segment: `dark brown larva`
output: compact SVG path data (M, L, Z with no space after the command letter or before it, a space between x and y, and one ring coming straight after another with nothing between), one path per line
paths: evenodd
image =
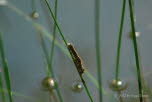
M81 58L79 56L74 47L71 43L68 43L68 49L73 57L74 61L74 63L80 75L81 75L85 72L84 71Z

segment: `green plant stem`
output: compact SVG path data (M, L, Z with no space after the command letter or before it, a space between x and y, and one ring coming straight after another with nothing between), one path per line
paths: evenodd
M51 69L50 71L51 64L50 66L50 61L49 57L46 46L45 42L43 38L42 34L39 34L40 36L41 41L40 39L41 43L40 43L42 47L46 60L48 69L47 74L50 78L51 77L55 78L54 73L55 72ZM61 93L57 82L56 84L56 88L57 94L59 98L60 102L63 102L63 97L62 99Z
M33 27L37 30L41 32L42 32L42 34L52 42L53 38L47 30L40 24L36 22L35 22L28 16L22 11L9 2L8 4L8 8L20 16L21 16L27 21L32 24ZM61 43L56 40L55 41L55 45L59 47L62 51L63 53L67 55L70 60L72 60L71 56L68 50L64 47L63 47ZM86 74L91 80L93 78L95 81L90 80L94 83L92 84L96 84L95 85L98 89L97 85L98 84L93 82L97 82L93 76L88 72Z
M138 52L137 45L136 37L135 33L136 29L135 31L134 17L132 5L132 0L129 0L129 5L130 15L131 25L133 36L133 40L134 50L136 62L137 75L138 81L139 94L140 102L143 102L142 91L142 80L141 82L142 78L141 80L141 74L139 62Z
M122 7L121 20L120 25L120 29L118 39L117 51L116 64L116 70L115 79L118 80L119 80L119 68L120 58L120 54L122 39L122 34L124 22L125 12L126 4L126 0L123 0L123 5L122 3L123 6Z
M6 102L6 97L3 89L1 93L2 102ZM0 73L0 89L1 89L5 88L3 86L3 82L1 72Z
M61 36L67 48L68 48L68 44L57 22L56 18L55 17L53 13L51 8L50 5L47 0L45 0L45 2L51 14L52 18L53 18L54 22L56 24L57 29L58 29L59 33ZM82 76L80 75L80 73L79 73L79 76L80 76L81 80L85 88L85 89L86 90L87 94L88 95L91 102L93 102L93 100L88 89L86 84L85 81ZM70 53L71 57L74 63L74 58L71 53ZM69 52L71 52L69 51Z
M64 35L61 30L58 24L54 14L53 13L53 12L48 1L49 0L44 0L50 12L56 26L59 32L59 33L61 36L67 48L68 44L64 36Z
M9 2L8 1L8 6L7 7L11 10L18 15L22 17L27 21L32 24L32 26L36 29L41 30L39 31L43 32L43 34L47 39L48 37L49 41L52 41L52 37L53 38L50 34L42 25L38 23L33 21L28 15L15 6ZM55 43L56 46L61 49L63 53L64 53L71 59L70 55L68 51L65 47L63 47L61 43L56 40ZM91 72L86 72L88 73L84 73L89 77L87 78L90 78L93 84L98 88L98 84L96 79L94 78L92 74L89 73ZM109 92L106 90L105 91L107 92L107 96ZM149 73L145 74L147 75L151 74Z
M19 9L14 6L13 4L9 3L8 2L8 7L13 11L19 15L24 17L25 19L26 20L31 23L32 23L33 27L38 31L40 31L40 33L41 33L51 40L52 42L53 38L52 37L43 26L38 23L34 22L32 19ZM63 50L65 53L64 49L65 50L60 44L59 42L55 41L55 44L58 45L59 48L63 49ZM57 86L57 94L61 93L60 92L58 88L58 84ZM61 95L59 95L60 99L61 101ZM60 102L63 102L63 98L62 101Z
M48 72L47 70L48 76L55 78L54 72L52 66L54 51L54 47L56 35L56 26L54 23L53 33L53 37L52 41L51 52L50 58L49 60L49 55L47 51L46 45L42 35L40 33L41 41L41 45L43 49L43 53L44 52L48 67ZM56 84L56 88L57 94L59 98L60 102L63 102L63 97L62 99L61 93L57 82ZM57 10L58 0L56 0L55 3L55 19L57 16Z
M51 73L52 71L52 77L55 77L52 66L53 61L54 49L55 42L56 36L56 24L54 23L53 33L53 37L52 41L51 50L50 60L49 67ZM56 85L57 89L56 87L57 94L59 98L60 102L63 102L63 99L61 95L61 92L60 92L58 83L56 83ZM55 18L57 18L57 12L58 4L58 0L55 0Z
M95 41L96 51L96 55L97 69L97 73L99 88L99 102L102 102L103 100L102 85L102 81L101 66L101 58L100 51L101 53L100 48L100 0L95 0Z
M8 92L9 97L9 101L12 102L13 102L11 88L11 83L10 78L8 65L6 59L4 51L3 43L2 39L2 35L0 33L0 53L2 61L3 68L4 72L5 80Z
M80 78L84 86L88 96L91 102L94 102L88 88L86 83L82 76L80 74Z
M7 7L15 13L20 16L24 18L27 22L31 23L32 27L33 27L37 30L41 32L42 32L43 35L51 42L52 42L53 38L51 34L45 29L47 28L42 27L44 26L34 21L24 12L9 2L8 3ZM55 40L55 44L63 53L67 55L70 60L72 60L71 56L67 49L63 46L62 45L58 40ZM98 86L98 82L97 81L94 77L89 71L85 71L85 73L90 80L91 78L91 82L98 88L100 88ZM110 91L109 93L105 88L105 95L109 96ZM113 96L112 94L111 96Z
M47 68L47 75L50 76L51 76L51 73L53 72L49 71L50 63L49 65L50 62L48 53L46 45L42 34L40 33L42 32L38 32L39 34L40 43L44 54L45 60L46 58Z
M52 66L54 53L54 49L56 36L56 24L54 22L53 33L53 38L51 48L50 61L50 71L54 72L53 71L52 68L53 70ZM55 17L57 20L57 12L58 4L58 0L55 0ZM54 77L54 74L51 75Z
M59 98L60 102L64 102L62 97L61 94L60 90L59 89L58 83L56 83L56 88L57 94Z
M32 24L32 25L35 29L41 31L39 32L43 32L41 33L52 42L53 38L49 32L40 24L34 21L22 11L15 6L9 2L8 4L8 8L14 12L18 15L22 17L27 21ZM59 41L55 40L55 45L59 48L60 48L63 53L67 55L70 60L72 60L71 56L67 49L64 47L62 45ZM86 74L88 77L88 79L89 77L94 85L95 83L95 85L98 89L98 84L96 79L92 76L88 70Z
M83 84L87 94L91 102L94 102L88 88L86 83L84 79L83 78L82 73L79 73L78 69L76 68L80 77L81 80ZM74 58L75 59L71 51L69 51L70 54L73 61L74 62ZM76 67L76 64L74 63L75 65Z
M132 0L132 3L133 13L135 9L134 10L135 0Z

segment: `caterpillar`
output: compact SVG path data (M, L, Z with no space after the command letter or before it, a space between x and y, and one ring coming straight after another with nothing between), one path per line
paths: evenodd
M68 43L68 49L73 58L74 62L75 65L80 75L82 75L84 72L82 61L75 49L74 46L70 43Z

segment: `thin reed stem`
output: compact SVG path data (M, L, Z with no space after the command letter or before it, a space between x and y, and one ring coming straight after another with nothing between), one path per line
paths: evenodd
M61 29L60 28L55 17L51 8L50 5L47 0L45 0L45 2L50 12L55 24L56 24L57 30L58 28L59 33L61 36L67 48L68 48L68 44L63 34ZM94 102L89 91L84 79L83 80L82 74L81 76L79 72L79 75L84 86L88 96L91 102ZM75 59L74 58L70 52L70 54L73 61L73 63ZM67 51L71 52L69 50Z
M122 6L123 4L122 9L121 20L120 25L120 29L118 39L117 51L116 64L116 70L115 79L118 80L119 80L119 68L120 58L120 54L122 39L122 34L124 22L125 12L126 4L126 0L123 0L123 2Z
M53 72L52 69L53 69L52 66L54 53L54 49L56 36L56 24L54 22L53 33L53 38L51 48L50 61L50 68L49 68L51 72ZM57 20L57 12L58 4L58 0L55 0L55 17ZM52 73L53 78L54 76L54 74Z
M3 43L2 36L0 33L0 53L2 61L3 70L4 70L5 81L7 88L9 97L9 101L12 102L13 102L12 95L11 83L10 78L8 65L6 59L4 51Z
M53 70L49 70L50 66L50 61L49 56L47 50L46 45L43 38L41 34L39 34L40 36L41 42L40 42L45 56L47 64L48 69L47 74L50 78L51 77L55 78ZM58 96L60 100L60 102L63 102L63 99L61 95L60 90L58 86L58 83L56 83L56 89Z
M45 37L49 39L50 42L52 42L53 38L49 32L40 24L34 21L28 16L25 14L27 13L25 13L15 6L9 2L8 7L8 8L14 12L18 15L24 18L27 22L31 23L34 28L39 31L42 32L42 33ZM59 41L55 40L55 45L60 49L61 49L62 52L67 55L70 60L72 60L71 56L68 50L64 47L62 45ZM89 78L90 78L93 84L98 88L98 84L96 79L91 75L89 71L85 71L85 73L88 77ZM93 81L92 79L93 77Z
M65 38L63 33L62 32L62 31L59 26L55 17L55 15L54 15L49 3L48 0L44 0L50 12L56 26L59 32L59 33L61 36L67 48L68 44Z
M51 37L47 34L49 34L45 28L41 25L37 23L32 21L30 18L31 17L29 17L22 11L17 8L13 5L11 5L10 1L8 5L9 9L10 9L14 12L23 17L29 22L32 23L33 27L37 28L43 31L44 33L45 31L44 35L51 40ZM62 49L63 52L66 52L67 50L61 48L65 48L58 43L59 42L56 43L55 41L55 43L58 47ZM67 55L69 56L68 52Z
M91 102L94 102L92 97L90 93L86 83L82 76L80 75L81 80L84 86L88 96Z
M45 37L49 39L50 42L52 42L53 38L49 32L40 24L34 21L28 16L25 14L27 13L25 13L9 2L8 7L8 8L14 12L18 15L24 18L27 22L31 23L34 28L42 32L42 33ZM59 48L60 48L63 53L67 55L70 60L72 60L71 56L68 50L64 47L62 45L59 41L55 40L55 45ZM89 77L94 85L95 83L95 85L98 89L98 84L96 79L89 73L91 72L85 71L85 73L88 77L88 79ZM93 81L92 79L93 77ZM107 94L108 96L108 93Z
M58 83L56 83L56 91L59 98L60 102L64 102L60 91Z
M52 66L54 51L54 47L56 35L56 25L54 22L53 35L52 43L51 50L51 54L49 59L49 54L48 54L46 46L42 35L40 33L42 41L41 46L42 44L43 51L45 55L45 57L47 61L48 69L48 73L47 71L48 75L49 76L55 78L54 72ZM63 97L62 99L61 93L57 82L56 84L56 88L57 94L59 98L60 102L63 102ZM58 0L56 0L55 3L55 19L57 16L57 12Z
M101 56L100 51L101 53L100 48L101 50L100 43L100 0L95 0L95 41L96 51L96 55L97 69L97 74L98 80L99 88L98 92L99 90L99 102L102 102L103 100L102 85L102 80L101 65Z
M3 82L1 72L0 73L0 89L2 89L1 96L2 102L6 102L6 98L5 93L3 89L4 87L3 86Z
M51 48L50 62L50 71L54 72L53 71L52 64L53 63L54 49L56 36L56 25L54 21L53 35L52 43ZM56 84L57 89L56 90L59 98L61 102L63 102L63 101L59 88L58 84ZM57 20L57 12L58 4L58 0L55 0L55 17ZM53 73L52 72L52 77L55 77Z
M135 31L134 17L134 14L132 4L132 0L129 0L129 5L130 15L131 25L133 36L133 40L134 50L136 62L136 68L137 72L138 84L139 94L140 102L143 102L142 91L142 83L141 74L139 60L138 51L137 46L137 42L135 33L136 29Z
M52 72L50 71L49 70L50 65L49 62L50 64L49 56L45 42L42 34L40 33L42 32L37 32L39 33L39 37L40 43L44 54L45 60L46 58L47 68L47 75L50 76L51 76Z

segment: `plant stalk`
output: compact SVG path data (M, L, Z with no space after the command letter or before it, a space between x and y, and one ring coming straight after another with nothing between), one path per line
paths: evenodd
M45 2L50 12L55 24L56 24L57 30L58 28L59 33L61 36L67 48L68 48L68 44L65 38L63 33L62 32L62 31L59 26L56 19L50 6L50 5L47 0L45 0ZM79 75L84 86L88 96L91 102L94 102L91 96L86 84L84 79L83 78L80 74L79 72ZM71 55L73 61L74 63L74 58L71 53L69 54ZM68 51L70 52L69 49Z
M136 32L135 28L134 19L134 14L132 4L132 0L129 0L129 5L130 15L131 25L133 36L133 40L134 50L136 62L136 66L137 74L138 82L139 96L140 102L143 102L143 99L142 94L143 96L142 91L142 81L140 68L139 59L137 46L137 42L135 32Z
M101 53L100 48L101 48L100 45L100 0L95 0L95 39L96 53L97 68L98 86L99 84L99 102L102 102L103 100L102 85L102 80L101 65L101 58L100 51Z
M9 99L10 102L13 102L12 94L11 83L10 78L8 65L6 59L4 51L3 43L2 36L0 33L0 53L2 61L3 71L4 69L5 82L7 87Z
M126 0L123 0L123 2L122 6L123 4L121 16L120 29L118 39L117 51L116 64L116 70L115 79L118 80L119 80L119 68L120 58L120 54L122 39L122 35L124 22L125 12L126 4Z

